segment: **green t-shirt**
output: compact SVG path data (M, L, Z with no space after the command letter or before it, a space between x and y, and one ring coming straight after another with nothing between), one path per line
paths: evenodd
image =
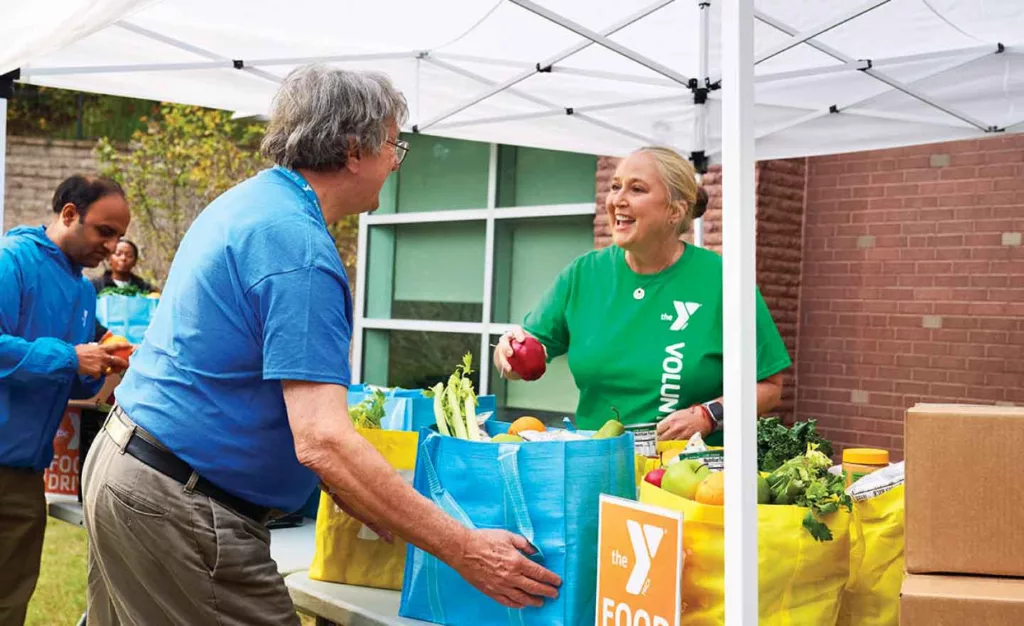
M723 388L722 258L714 252L688 244L678 262L656 275L638 275L627 266L624 250L614 246L584 254L563 270L535 308L525 317L524 328L547 348L549 359L565 354L580 393L575 422L580 429L597 429L617 411L624 424L653 423L680 409L721 397ZM758 292L756 307L757 351L757 380L762 380L787 368L792 363L766 305Z

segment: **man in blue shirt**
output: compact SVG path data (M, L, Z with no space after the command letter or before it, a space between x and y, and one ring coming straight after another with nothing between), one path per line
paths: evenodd
M348 215L374 210L385 178L398 167L408 147L397 135L407 113L405 101L386 77L311 65L288 75L275 98L262 152L277 165L234 187L209 205L190 227L176 255L152 323L117 394L118 402L90 453L84 472L85 520L90 537L89 624L298 624L294 607L270 554L266 520L299 508L322 480L345 508L386 535L392 532L437 556L490 596L512 607L540 604L542 596L554 597L559 578L523 555L534 550L524 538L499 530L468 530L414 491L355 430L346 412L353 307L348 281L327 225Z
M105 374L123 369L127 364L93 342L96 295L89 281L82 275L82 267L95 267L111 254L128 227L130 216L122 189L108 179L71 176L57 188L53 200L54 219L48 227L16 227L0 239L0 625L20 625L37 580L46 519L43 473L53 458L53 441L69 399L89 398L99 392Z

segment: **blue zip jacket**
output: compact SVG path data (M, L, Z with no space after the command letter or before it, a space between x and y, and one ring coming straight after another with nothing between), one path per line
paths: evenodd
M96 293L91 284L82 274L82 268L72 263L40 227L16 227L0 239L0 466L44 470L50 465L53 455L53 441L69 399L85 399L99 392L104 380L80 376L74 346L94 340Z

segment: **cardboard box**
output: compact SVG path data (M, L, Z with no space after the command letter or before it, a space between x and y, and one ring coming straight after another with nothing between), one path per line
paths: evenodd
M948 573L1024 577L1024 524L1020 513L1024 508L1024 407L919 404L907 411L905 424L906 490L906 534L905 555L907 572L917 574Z
M904 581L901 592L900 609L900 626L1018 626L1024 623L1024 579L988 578L962 576L908 575Z

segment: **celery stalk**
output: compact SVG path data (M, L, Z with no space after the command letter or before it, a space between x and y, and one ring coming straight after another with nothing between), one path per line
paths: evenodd
M469 439L475 441L480 441L480 436L479 429L476 417L475 408L475 400L472 395L467 395L464 399L464 404L466 425Z
M432 388L433 394L435 419L440 433L446 436L451 436L443 406L443 402L444 388L443 384L439 383Z
M456 437L462 439L468 439L468 434L466 428L466 424L463 420L455 387L450 379L447 391L448 406L451 412L452 422Z

